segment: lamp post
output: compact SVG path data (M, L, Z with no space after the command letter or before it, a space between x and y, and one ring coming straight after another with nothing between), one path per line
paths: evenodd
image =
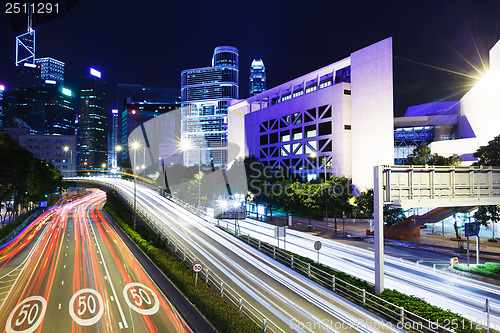
M141 148L141 145L139 141L133 141L130 145L130 147L134 153L133 163L134 183L134 198L133 203L134 219L134 231L136 231L137 212L136 209L136 171L137 173L136 166L136 156L137 150Z
M120 145L116 145L115 148L115 154L114 165L112 165L112 168L114 168L116 172L117 171L119 170L118 165L118 154L122 151L123 147Z
M70 154L70 177L74 176L73 175L73 171L72 156L72 149L67 145L65 146L63 146L63 151L67 153L69 150Z

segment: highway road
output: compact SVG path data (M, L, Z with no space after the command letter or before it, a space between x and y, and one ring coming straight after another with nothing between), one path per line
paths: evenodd
M101 207L106 198L104 192L95 190L86 195L42 214L21 236L0 250L0 290L1 294L0 315L0 326L4 332L157 332L192 332L181 317L138 262L101 213Z
M478 323L486 324L486 315L483 311L486 298L490 298L490 303L492 310L490 317L492 327L500 328L500 287L437 269L435 272L432 267L427 265L417 265L416 261L402 260L400 256L413 259L420 258L430 262L446 263L448 256L440 253L433 253L415 248L402 248L399 254L397 246L386 246L385 267L385 288L390 289L395 289L404 293L422 298L433 304L460 314ZM374 256L373 245L359 247L293 230L288 228L286 238L286 249L317 261L318 254L314 247L314 242L320 240L323 246L320 251L320 262L326 265L368 281L374 284ZM251 219L239 222L241 232L245 234L277 246L277 240L274 236L274 226ZM282 237L280 243L282 249L285 245Z
M164 231L184 241L184 245L211 271L220 277L245 300L255 307L284 332L390 332L399 331L394 327L385 326L381 320L366 310L347 301L331 291L315 284L302 275L282 265L278 264L272 259L230 235L213 224L208 223L150 189L137 184L137 206L155 217ZM133 198L133 183L124 180L96 178L98 180L112 184L129 198Z
M350 312L352 308L304 278L266 257L224 233L148 188L138 185L138 205L150 212L161 222L163 228L187 240L202 258L210 262L219 273L229 278L237 289L247 297L255 299L273 320L286 324L292 321L306 322L332 316L341 321L349 317L341 311ZM486 297L490 298L491 309L490 320L491 327L500 329L500 287L440 271L398 258L396 249L391 248L391 255L385 256L385 270L386 288L395 289L408 294L423 298L430 303L463 315L477 323L486 324L486 314L482 311ZM320 257L320 262L371 282L374 280L373 261L374 254L372 250L355 247L296 231L288 231L286 249L314 259L318 257L313 247L315 240L321 240L323 244ZM277 244L272 226L253 220L240 221L241 232L249 232L252 236L273 244ZM122 180L104 180L116 186L127 195L132 197L133 183ZM419 249L405 250L405 255L419 256ZM338 304L342 304L346 307L340 311ZM328 307L321 305L327 299ZM427 252L420 254L429 257Z

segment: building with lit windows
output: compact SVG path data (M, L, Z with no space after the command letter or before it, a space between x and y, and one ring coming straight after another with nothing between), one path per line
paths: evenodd
M447 157L457 153L462 159L462 165L469 165L478 160L472 156L480 147L487 145L489 141L500 134L500 73L500 40L489 51L489 71L458 101L430 103L409 107L403 117L394 118L394 123L395 163L402 163L413 150L422 143L429 144L431 152Z
M406 112L404 117L398 117L394 118L394 164L404 164L408 156L419 146L423 144L428 145L436 141L453 140L457 138L458 123L459 121L460 103L456 101L449 101L445 102L435 102L409 107Z
M119 159L122 162L128 159L128 138L134 129L151 119L155 118L173 110L180 108L180 90L173 88L144 87L143 85L118 84L118 104L120 117L119 122L119 136L118 141L122 148ZM180 137L180 132L177 136Z
M145 101L141 102L133 102L129 100L129 103L125 104L125 108L122 113L121 122L122 120L121 127L122 130L121 135L121 141L122 147L127 147L129 136L133 130L152 119L163 115L169 112L180 108L180 104L178 102L166 103L161 103ZM173 131L175 123L164 128L158 127L156 132L169 131ZM128 158L128 155L126 151L122 151L122 158ZM180 133L177 133L177 137L180 137ZM177 120L179 123L180 119Z
M64 85L64 66L65 66L64 62L48 57L43 58L39 58L35 60L35 64L40 67L41 73L41 78L44 82L46 80L53 81L59 86Z
M75 135L75 99L72 92L55 81L47 79L43 81L41 71L41 66L29 63L25 63L16 67L16 71L17 77L14 89L5 92L5 96L4 111L2 115L2 127L7 128L11 128L20 127L29 128L32 134Z
M249 81L249 96L253 96L266 90L266 75L264 63L261 59L254 59L251 65Z
M265 166L273 170L284 167L308 180L327 177L331 175L349 177L359 192L373 187L373 166L380 164L389 165L393 163L394 146L393 127L393 69L392 38L388 38L379 42L352 53L346 58L287 82L244 100L233 102L229 109L229 141L240 147L240 151L234 154L240 157L254 155Z
M189 166L199 164L209 164L212 160L214 165L221 166L227 163L228 155L227 146L228 122L227 113L229 101L238 98L239 91L238 78L238 49L230 46L221 46L215 48L212 60L212 66L185 70L181 72L181 99L182 105L181 140L189 142L192 148L184 153L184 165Z
M80 169L104 169L107 165L108 141L108 92L107 83L101 77L101 73L91 67L90 74L81 80L81 87L80 108L78 132L79 165Z
M74 93L70 90L61 86L53 85L46 85L45 88L47 92L47 100L45 104L45 111L46 123L45 134L63 135L76 135L76 126L75 121L76 117L75 108L75 98Z
M75 135L56 135L30 134L29 129L23 128L11 128L8 131L12 138L18 142L20 146L31 152L38 158L48 163L51 163L65 175L70 175L71 170L75 170L76 166L76 155L77 143Z
M5 86L2 84L0 84L0 128L2 128L3 120L3 94L5 90Z

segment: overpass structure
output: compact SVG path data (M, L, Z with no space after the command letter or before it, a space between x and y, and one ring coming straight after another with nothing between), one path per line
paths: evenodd
M423 166L401 166L374 166L374 211L375 233L374 241L375 245L375 280L376 294L384 291L384 259L383 208L386 205L405 209L421 207L472 207L484 205L500 205L500 167L471 167Z

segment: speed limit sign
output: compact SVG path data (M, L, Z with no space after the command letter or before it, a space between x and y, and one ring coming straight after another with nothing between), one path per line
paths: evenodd
M198 263L194 263L192 267L193 272L198 273L202 271L203 267L203 265L202 264L197 262Z

